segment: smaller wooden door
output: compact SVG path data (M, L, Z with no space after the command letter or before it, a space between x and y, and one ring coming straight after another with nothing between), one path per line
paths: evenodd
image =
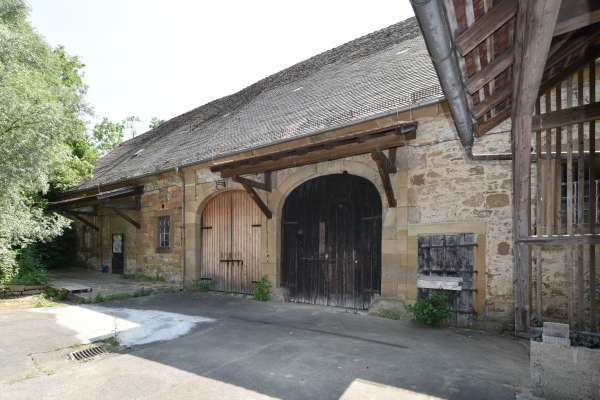
M240 191L228 191L218 195L209 202L203 211L201 221L201 279L209 281L212 290L229 292L250 294L254 292L255 284L261 277L260 255L261 241L261 228L262 214L260 210L247 193Z
M418 236L418 260L419 266L418 271L420 275L440 277L455 277L462 278L462 291L444 291L449 298L449 305L454 314L455 323L459 326L469 326L474 319L473 296L475 290L474 281L474 250L477 244L477 235L470 233L463 234L433 235ZM418 298L426 298L429 294L431 289L418 289Z
M117 274L124 274L124 236L122 233L112 234L112 273Z

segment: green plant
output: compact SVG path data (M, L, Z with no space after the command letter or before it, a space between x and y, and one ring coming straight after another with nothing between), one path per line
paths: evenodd
M397 320L401 319L402 315L401 311L396 309L381 309L375 314L378 316L384 318L393 320Z
M426 325L433 326L437 325L441 322L449 317L451 312L448 306L448 299L446 295L437 291L431 291L429 295L425 298L417 300L414 305L407 305L406 308L409 313L413 315L414 319L418 322Z
M57 301L64 301L68 299L69 297L69 291L65 289L57 289L50 287L49 287L44 291L44 295L48 298Z
M40 294L36 298L34 305L35 308L39 308L52 307L56 305L52 300L50 297L49 297L44 293Z
M5 284L28 285L37 285L44 284L48 281L47 272L40 253L36 246L29 246L17 252L15 260L16 265L12 272L0 274L0 283Z
M129 273L127 274L123 274L122 277L124 279L139 281L156 282L165 282L166 280L165 278L157 273L156 275L152 276L153 275L148 275L141 273Z
M258 301L269 301L271 294L271 283L269 280L267 275L264 275L256 284L255 290L254 299Z
M213 284L212 280L205 279L201 279L193 282L193 289L198 290L202 292L207 292L211 290L213 286Z

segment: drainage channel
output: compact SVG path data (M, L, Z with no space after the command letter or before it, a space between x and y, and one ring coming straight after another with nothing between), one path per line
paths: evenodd
M78 361L84 361L101 355L106 353L105 349L99 345L84 349L73 352L69 354L70 359Z

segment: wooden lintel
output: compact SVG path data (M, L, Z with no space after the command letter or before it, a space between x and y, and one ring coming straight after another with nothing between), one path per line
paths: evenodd
M235 167L219 169L223 178L273 171L312 164L339 159L362 154L368 154L375 150L380 149L380 150L403 146L410 140L416 137L415 131L403 135L399 135L392 132L373 138L371 138L361 143L355 141L347 144L341 144L335 148L330 150L322 149L299 155L283 155L262 161L252 162L252 159L247 163L242 164L236 163Z
M264 181L262 182L257 181L246 178L239 176L235 176L231 179L241 184L245 184L256 189L263 190L268 192L272 192L271 177L271 172L264 172Z
M568 108L557 111L547 113L534 116L532 122L532 129L551 129L567 125L571 125L600 119L600 102L599 102L576 107Z
M532 245L594 245L600 243L600 234L573 234L569 235L535 235L517 239L517 242Z
M95 212L85 211L72 210L69 210L70 213L84 215L92 216L96 216L99 215Z
M112 207L105 207L111 209L118 215L126 221L131 224L137 229L141 229L141 225L122 211L120 209Z
M509 48L494 60L491 61L486 67L469 78L466 84L467 91L472 95L482 88L486 84L495 78L509 67L513 62L513 48Z
M126 210L140 210L140 208L139 201L136 201L136 205L129 205L107 201L106 200L101 202L102 205L107 208L117 209Z
M457 36L456 41L457 47L463 56L474 49L487 38L500 28L506 23L515 15L517 7L517 0L503 0L496 4L484 15L472 25L464 32Z
M396 207L397 205L389 174L390 174L389 167L385 161L389 161L381 151L374 150L371 155L376 164L378 168L379 174L381 178L383 187L387 198L389 207L392 208Z
M512 88L510 84L506 84L501 88L495 90L494 93L484 99L478 104L473 106L473 118L478 119L483 116L488 112L494 107L511 96Z
M266 217L267 219L271 219L272 217L272 212L253 188L253 187L244 182L239 182L257 205Z
M64 214L67 217L73 219L73 218L78 220L95 230L98 231L100 230L99 227L94 224L82 216L67 210L61 210L57 212Z

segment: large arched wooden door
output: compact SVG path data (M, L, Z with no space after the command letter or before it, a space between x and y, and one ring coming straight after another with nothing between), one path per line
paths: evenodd
M281 285L287 290L290 301L364 309L369 307L373 294L380 292L381 278L381 200L378 192L372 183L363 178L346 174L335 174L312 179L295 189L289 196L284 205L282 223L282 246Z
M238 191L226 191L211 199L202 212L201 223L201 279L209 281L213 290L240 293L253 293L256 281L261 277L260 259L262 214L260 210L246 192Z

